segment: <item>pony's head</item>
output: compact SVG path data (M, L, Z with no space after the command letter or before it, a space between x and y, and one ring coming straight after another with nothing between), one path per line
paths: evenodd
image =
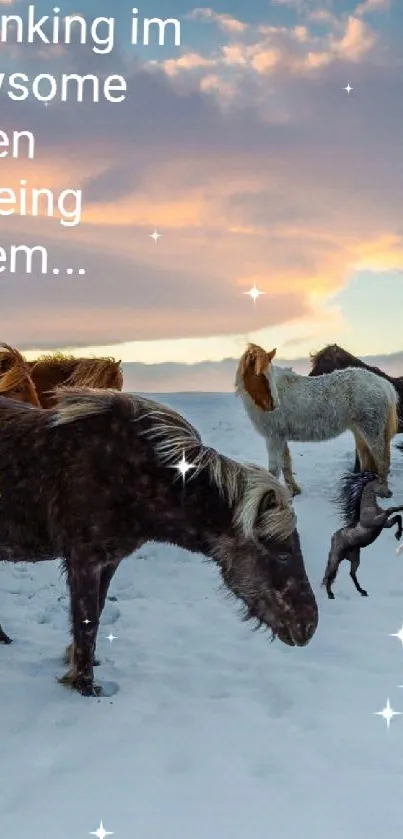
M0 346L0 394L9 398L22 402L31 404L40 408L40 404L35 387L33 383L27 363L19 351L3 342Z
M290 646L304 646L312 639L318 624L318 607L305 568L296 521L288 491L265 470L250 466L250 472L246 476L246 485L240 495L235 520L237 525L232 542L223 537L217 541L224 560L221 564L221 571L224 582L232 592L245 603L245 620L255 620L258 626L269 627L273 636Z
M272 361L276 353L276 348L268 352L256 344L250 343L241 358L238 367L236 378L236 385L238 390L241 384L245 390L258 408L267 411L271 411L278 407L279 401L277 392L274 381L272 365Z

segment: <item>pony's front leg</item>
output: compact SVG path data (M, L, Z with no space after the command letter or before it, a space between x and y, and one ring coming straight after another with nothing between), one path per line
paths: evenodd
M285 482L292 495L298 494L301 490L294 480L292 473L292 466L291 455L286 441L280 439L276 437L271 437L266 440L266 445L268 453L269 463L269 470L278 480L283 472Z
M293 497L294 496L302 493L301 488L296 481L293 473L292 466L292 460L290 451L287 442L285 442L283 452L283 473L285 482Z
M68 685L85 696L99 696L103 694L100 687L95 685L93 679L93 662L97 635L99 624L99 599L101 568L99 564L92 562L87 556L74 557L74 564L70 559L66 562L68 583L70 592L70 605L73 642L70 648L70 664L68 672L59 681L63 684Z
M104 566L100 574L99 587L98 618L100 620L105 604L108 590L113 576L117 569L120 560L105 566ZM72 641L66 648L64 656L64 660L66 664L71 665L73 658L73 652L74 644ZM100 661L95 656L95 650L94 648L93 666L95 667L100 665Z
M280 440L275 437L266 438L266 446L268 454L268 468L271 474L279 480L283 466L283 446Z

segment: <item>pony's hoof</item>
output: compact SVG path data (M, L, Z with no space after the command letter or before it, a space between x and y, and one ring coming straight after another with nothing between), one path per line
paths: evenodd
M0 633L0 643L5 644L3 645L8 645L12 643L12 639L7 636L2 630Z
M73 676L69 671L64 676L58 679L59 683L70 688L71 689L77 691L80 695L98 697L103 696L103 692L101 686L94 684L93 680L89 677L86 677L82 675Z
M360 594L365 597L369 596L368 595L368 592L364 590L361 590Z
M328 599L332 599L331 600L335 599L335 595L332 592L328 592Z
M103 697L103 691L101 686L96 684L93 681L89 682L85 680L78 680L77 684L73 686L82 696L93 697Z

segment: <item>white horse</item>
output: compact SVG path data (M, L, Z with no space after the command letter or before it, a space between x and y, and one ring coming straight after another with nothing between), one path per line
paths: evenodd
M393 495L386 484L390 468L390 440L397 432L398 425L397 408L398 397L395 389L390 382L365 369L351 367L317 377L297 375L291 368L282 368L271 365L277 350L269 352L254 344L249 344L239 363L235 383L236 391L241 397L247 413L257 432L265 438L269 459L269 470L277 479L283 471L285 483L294 496L302 491L293 477L291 455L286 441L306 442L327 440L337 437L349 429L354 434L361 469L376 472L384 483L386 497Z

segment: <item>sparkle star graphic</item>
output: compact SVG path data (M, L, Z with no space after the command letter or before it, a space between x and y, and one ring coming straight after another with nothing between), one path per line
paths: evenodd
M82 622L85 623L87 626L91 621L88 619L86 619Z
M354 88L349 85L349 82L345 88L342 88L347 91L347 92L349 96L350 91L354 89Z
M115 637L111 632L107 637L106 635L107 640L109 640L112 644L112 641L116 639L116 635Z
M399 632L391 634L389 634L389 637L397 637L401 642L403 646L403 625L399 631Z
M402 712L397 712L392 709L390 705L389 698L387 700L386 707L382 711L378 712L374 712L375 715L379 715L383 717L387 723L387 727L389 730L391 719L396 715L400 715Z
M149 234L151 239L152 237L154 241L156 244L158 240L162 235L163 234L160 234L155 230L153 234Z
M249 291L242 293L248 295L252 298L254 303L256 303L256 299L261 295L265 294L265 292L263 292L257 289L255 282L253 286Z
M105 831L102 821L101 820L99 828L95 831L91 832L90 835L93 835L97 837L97 839L105 839L105 837L109 835L113 835L113 832Z
M190 470L194 468L194 464L187 462L184 450L183 452L181 461L170 468L174 468L178 470L182 476L184 483L185 479L186 473Z

